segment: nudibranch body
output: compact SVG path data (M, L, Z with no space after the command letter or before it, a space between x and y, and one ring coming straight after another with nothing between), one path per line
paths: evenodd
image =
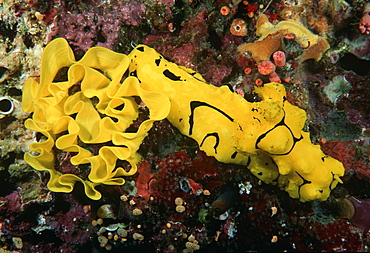
M101 194L95 187L101 184L110 185L121 185L125 182L123 177L133 175L140 157L137 150L155 121L166 118L185 135L189 136L198 142L200 149L221 162L243 165L265 183L277 185L293 198L298 198L302 201L325 200L344 174L344 167L340 162L324 154L318 145L314 145L310 142L309 133L302 131L306 120L306 113L301 109L287 102L284 85L277 83L270 83L254 89L262 100L258 102L248 102L240 95L229 90L226 86L216 87L205 82L201 75L188 68L182 67L168 61L153 49L144 45L137 46L128 56L100 47L90 48L82 59L76 61L66 39L58 38L51 42L45 49L43 54L39 82L30 78L24 86L22 102L23 111L34 112L31 119L27 119L25 126L44 135L43 141L31 144L29 149L35 153L26 153L23 159L37 170L50 172L49 189L58 192L71 192L76 182L81 182L84 186L87 196L93 199L101 199ZM138 116L138 103L132 98L137 96L145 103L149 111L149 118L141 123L136 132L128 131L130 125ZM83 172L79 175L59 171L58 152L69 152L71 165ZM62 69L67 69L67 75L61 80L55 77ZM128 162L130 166L122 167L122 160ZM130 75L124 78L127 69Z
M302 131L306 120L306 113L301 109L289 103L286 99L285 87L278 83L272 83L266 84L262 87L256 87L254 91L263 99L259 102L250 103L236 93L231 92L227 86L218 87L205 83L204 79L197 73L192 70L179 66L166 60L153 49L143 45L138 45L129 55L130 60L129 71L131 76L137 77L143 89L162 93L168 97L171 103L171 107L167 119L184 134L194 139L199 143L200 149L222 162L244 165L248 167L252 173L266 183L278 184L280 188L286 190L292 198L298 198L302 201L319 200L326 200L334 187L341 181L339 177L344 175L344 167L340 162L324 154L318 145L314 145L310 142L309 133Z

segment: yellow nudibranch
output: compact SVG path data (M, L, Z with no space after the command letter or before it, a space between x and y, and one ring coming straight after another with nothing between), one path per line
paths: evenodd
M136 151L155 120L166 118L185 135L197 141L200 149L221 162L244 165L257 177L266 183L277 185L293 198L298 198L302 202L314 200L326 200L344 173L344 167L339 161L324 154L318 145L313 145L310 140L309 133L302 130L306 120L306 112L286 101L286 94L284 86L278 83L269 83L254 90L262 99L258 102L249 102L239 95L230 91L226 86L216 87L205 82L201 75L190 69L171 63L153 49L144 45L139 45L127 56L99 47L91 48L80 61L75 61L71 50L65 40L60 38L53 41L46 47L42 58L40 82L30 79L26 83L23 94L23 110L34 111L33 118L26 121L26 127L41 133L46 137L45 141L31 144L30 150L39 154L25 153L25 161L38 170L45 170L50 172L49 190L63 192L71 192L76 181L84 183L86 194L93 199L99 199L102 195L94 188L100 184L119 185L125 183L122 177L136 173L136 164L140 158ZM82 179L72 174L63 174L55 169L54 148L74 154L71 159L72 165L90 164L91 168L87 179ZM132 96L139 96L150 110L150 118L143 122L136 133L126 132L127 128L138 117L137 105ZM60 82L53 81L58 71L64 67L68 67L67 80ZM95 155L80 143L88 144L105 143ZM118 160L127 160L131 165L131 170L127 171L115 165ZM121 81L128 68L129 76ZM95 96L99 99L97 103L91 102ZM76 91L72 94L72 88Z

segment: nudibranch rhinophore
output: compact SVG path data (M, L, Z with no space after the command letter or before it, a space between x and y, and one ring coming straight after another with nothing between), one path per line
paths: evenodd
M26 121L26 127L39 132L45 136L45 141L31 144L30 149L37 154L26 153L25 161L38 170L44 170L50 173L48 188L54 191L71 192L76 181L84 183L86 195L93 199L99 199L102 195L94 188L100 184L119 185L124 183L122 176L128 176L136 173L136 165L140 158L136 151L155 120L166 118L185 135L197 141L200 149L210 156L214 156L220 162L244 165L257 177L266 183L277 185L293 198L298 198L302 202L314 200L326 200L344 173L344 167L339 161L324 154L318 145L313 145L310 140L309 133L302 130L306 120L306 113L301 109L287 102L284 85L277 83L269 83L254 90L262 100L258 102L249 102L239 95L230 91L227 86L217 87L206 83L200 74L190 69L171 63L153 49L144 45L139 45L127 56L99 47L91 48L80 61L75 61L73 54L66 40L60 38L50 42L43 53L39 83L29 78L24 88L22 106L24 111L34 111L33 118ZM71 164L82 170L79 165L88 165L89 171L87 178L82 179L73 174L63 174L55 168L55 149L72 153ZM138 106L132 96L139 96L150 110L149 119L142 122L136 133L125 131L138 116ZM59 83L54 80L59 70L68 68L66 79ZM128 171L118 166L120 160L128 160L132 169ZM104 143L98 152L92 152L88 145ZM123 78L127 69L130 76Z

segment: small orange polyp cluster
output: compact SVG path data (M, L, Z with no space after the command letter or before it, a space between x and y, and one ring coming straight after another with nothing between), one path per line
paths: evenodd
M274 52L273 57L274 63L268 60L265 60L258 63L257 68L259 73L263 75L267 75L269 76L269 80L270 82L274 82L281 83L281 79L275 71L277 66L278 67L282 67L285 65L286 61L285 53L282 51L278 51Z

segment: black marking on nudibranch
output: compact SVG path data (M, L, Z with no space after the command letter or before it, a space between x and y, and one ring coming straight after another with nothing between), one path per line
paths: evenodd
M325 161L325 159L328 158L328 155L326 155L322 157L321 158L321 159L324 163Z
M194 78L199 81L202 82L203 82L205 81L198 78L196 76L194 76L198 73L194 71L195 72L189 73L187 74L189 74Z
M235 158L238 153L236 150L231 156L232 159L236 159Z
M122 105L117 106L113 109L118 110L120 111L123 110L124 106L125 108L125 103L120 104Z
M142 52L144 52L144 47L142 46L140 46L136 48L138 50Z
M274 160L273 161L272 157L270 157L271 162L277 169L278 167L278 166Z
M136 77L139 83L141 83L141 81L137 75L137 70L136 69L128 74L131 76L132 76Z
M159 66L162 58L160 55L159 59L155 59L155 63L158 67Z
M280 176L280 174L277 174L277 177L273 180L271 181L277 183L278 183L278 180Z
M248 168L251 162L251 157L249 155L248 160L246 166Z
M173 81L181 81L181 77L179 76L177 76L169 70L167 69L163 71L163 73L165 76Z
M130 72L130 76L138 77L137 76L137 70L135 69L134 71Z
M208 137L212 136L216 138L216 142L214 146L215 153L217 154L217 148L219 144L219 140L220 140L219 136L217 132L213 132L215 133L208 133L203 139L200 145L200 147L202 146L204 142Z
M259 118L258 120L258 118L253 116L253 119L257 120L260 124L261 122Z
M255 146L256 149L259 149L258 145L261 140L266 137L266 135L275 129L276 127L281 126L285 126L289 131L293 139L293 143L290 149L288 152L281 154L273 154L266 151L268 153L271 155L287 155L294 149L296 142L297 142L303 139L303 137L302 135L298 138L295 137L291 129L286 125L284 121L285 121L285 112L284 110L284 115L281 121L275 125L275 126L266 132L260 135L257 139Z
M332 190L333 188L332 187L333 183L336 179L335 178L335 174L332 172L331 171L332 177L332 181L329 186L329 189Z
M234 122L234 119L230 116L221 110L207 103L199 101L191 101L190 104L190 109L191 113L189 117L189 126L190 124L189 131L189 135L193 135L192 134L194 123L194 110L199 107L202 106L206 106L215 110L219 112L229 119L232 122Z
M312 182L308 180L307 180L296 171L295 171L298 176L303 180L303 183L302 184L298 186L298 191L299 199L301 198L300 193L300 191L301 187L305 185L306 184L311 184Z

